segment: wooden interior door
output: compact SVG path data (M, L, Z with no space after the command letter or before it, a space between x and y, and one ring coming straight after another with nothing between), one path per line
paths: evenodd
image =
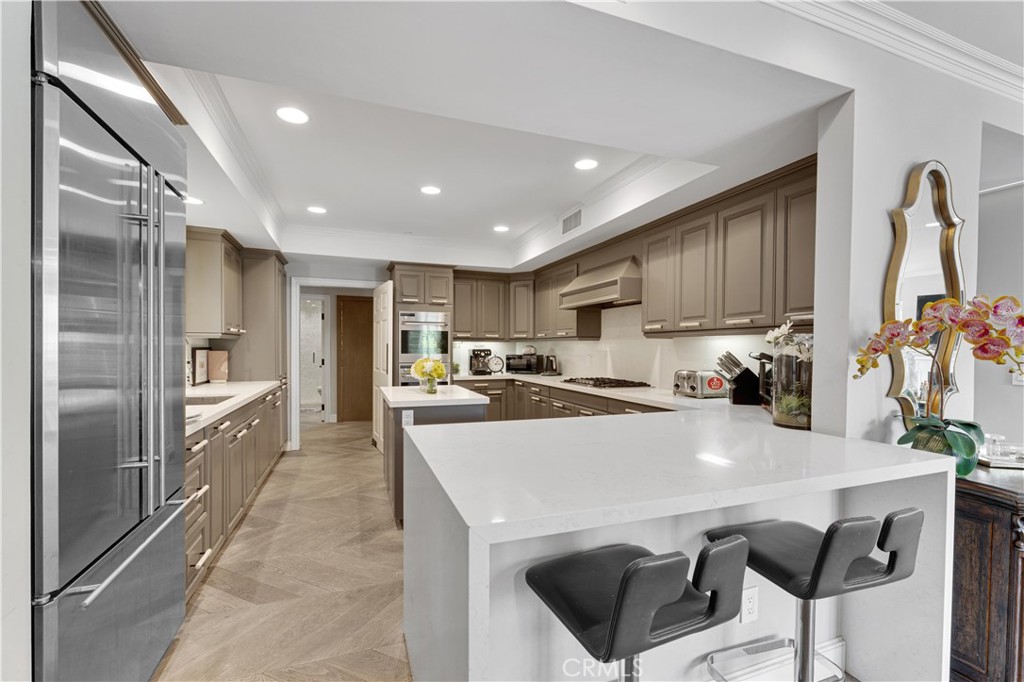
M368 297L337 296L337 378L339 405L338 419L342 422L371 420L373 412L374 364L374 300Z
M392 281L387 281L374 290L372 314L373 328L373 349L372 366L373 370L372 427L372 439L377 449L383 454L385 446L385 433L384 422L387 412L379 387L392 385L392 373L393 338L392 325L394 285Z

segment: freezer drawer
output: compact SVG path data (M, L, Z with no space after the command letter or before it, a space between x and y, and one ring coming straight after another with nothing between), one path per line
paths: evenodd
M160 509L48 604L35 607L33 636L34 676L36 680L142 680L149 679L184 619L185 566L181 556L184 543L184 515L179 506L169 505ZM102 583L173 514L174 518L87 608L81 608L90 593L75 593L75 588Z

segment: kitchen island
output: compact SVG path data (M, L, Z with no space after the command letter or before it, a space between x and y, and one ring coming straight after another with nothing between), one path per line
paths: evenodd
M437 387L437 393L429 394L414 386L401 386L379 387L388 412L384 416L384 476L390 496L394 518L400 526L403 521L404 428L416 424L450 424L466 422L481 422L485 420L488 398L461 387L442 385Z
M761 408L729 406L725 409L683 409L670 413L461 425L440 429L410 427L406 432L405 483L405 631L413 677L419 680L569 679L580 676L589 657L526 585L523 572L531 565L554 556L620 542L640 544L657 553L679 550L696 559L704 530L721 525L768 518L796 519L823 529L834 519L861 515L882 516L910 505L922 508L926 515L914 576L902 582L825 601L818 605L818 646L861 680L948 680L954 478L953 459L888 445L773 427ZM704 680L703 660L706 653L770 636L792 636L795 600L749 569L744 583L759 589L759 619L741 624L735 621L647 652L642 657L643 676L648 679Z

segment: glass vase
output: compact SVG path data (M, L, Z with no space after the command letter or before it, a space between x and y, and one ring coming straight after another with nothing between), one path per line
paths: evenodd
M420 387L422 391L428 394L437 394L437 379L432 377L428 377L420 380Z
M809 430L811 426L811 395L813 360L813 334L805 333L795 333L782 336L776 340L774 348L772 404L773 422L777 425L789 428Z

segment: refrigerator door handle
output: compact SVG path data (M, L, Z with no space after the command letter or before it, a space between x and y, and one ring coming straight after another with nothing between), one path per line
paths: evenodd
M158 337L158 365L157 380L159 421L158 422L158 434L160 470L160 504L166 499L166 466L164 454L166 445L166 412L165 381L166 375L165 352L166 341L165 336L165 266L164 193L164 184L162 176L156 174L152 189L151 214L155 214L155 226L158 230L159 269L158 274L158 318L159 324Z
M146 187L143 196L147 199L145 216L147 264L145 277L146 281L146 341L147 373L148 377L146 399L147 405L146 452L149 465L147 469L148 515L152 515L156 508L154 498L156 493L154 475L156 448L155 410L154 371L156 356L154 348L156 338L155 317L155 265L154 260L156 255L154 217L154 172L151 165L146 170Z
M202 494L198 492L181 501L173 501L169 503L179 505L157 529L143 542L99 584L82 586L71 588L64 594L88 593L89 595L82 603L79 608L83 610L88 609L93 603L144 550L165 529L185 510L188 504L198 498Z

